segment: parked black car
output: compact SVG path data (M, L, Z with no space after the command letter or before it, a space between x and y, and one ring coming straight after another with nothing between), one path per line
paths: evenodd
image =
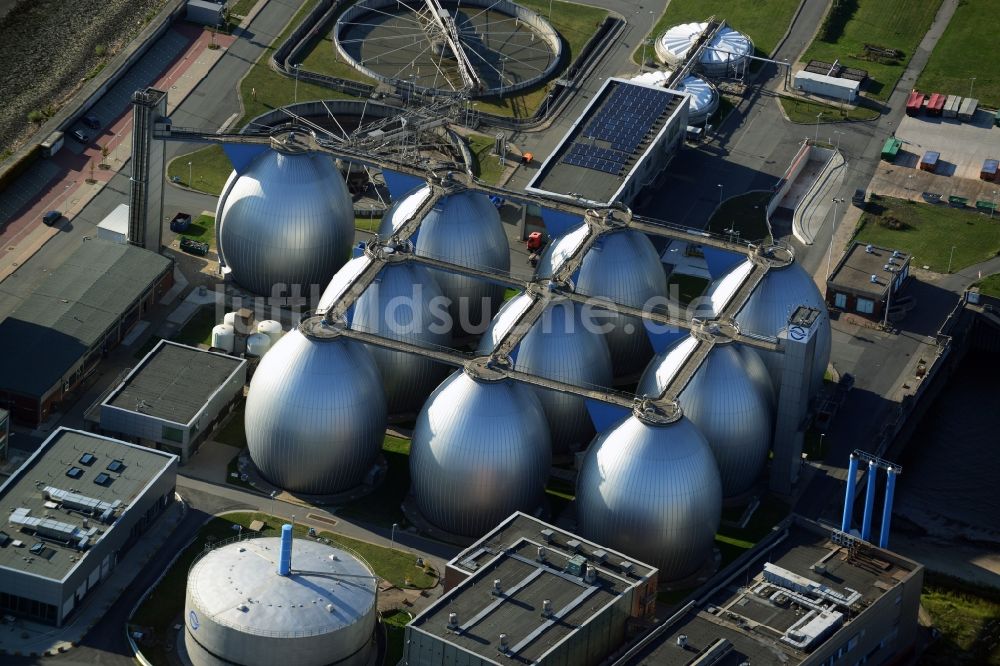
M81 118L80 122L89 128L94 129L99 129L101 125L99 119L94 115L88 115Z
M55 210L46 212L43 216L43 223L48 226L52 226L56 224L62 217L61 212Z
M87 144L91 141L89 135L81 130L73 130L71 133L71 137L75 140L83 144Z

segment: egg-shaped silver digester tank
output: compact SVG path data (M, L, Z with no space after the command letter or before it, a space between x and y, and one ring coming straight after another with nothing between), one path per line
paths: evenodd
M480 536L516 510L533 514L542 503L551 460L550 439L543 409L535 393L527 386L510 380L488 381L472 377L467 370L458 370L447 378L433 393L418 416L411 442L410 462L412 494L423 517L438 528L463 536Z
M583 260L575 282L575 292L586 295L606 298L631 307L643 308L656 299L665 302L667 291L665 272L656 251L648 237L638 231L623 229L605 234L595 242ZM606 324L610 330L605 335L611 356L615 378L634 376L641 372L653 355L653 350L643 323L638 317L600 312L603 317L593 320L598 324ZM586 227L577 227L550 244L539 263L536 272L536 278L550 277L563 261L568 248L580 242Z
M242 173L232 172L219 197L216 214L216 228L220 258L238 284L257 294L271 296L274 285L284 285L284 294L288 293L292 285L301 285L300 294L309 295L312 285L325 286L332 276L349 258L354 236L353 206L351 196L333 158L324 154L271 149L255 157Z
M261 361L251 381L246 403L245 428L250 456L262 475L277 486L290 491L314 494L338 493L360 484L380 453L386 425L386 400L379 371L364 345L347 339L314 339L296 329L283 336Z
M239 541L207 551L190 568L186 584L184 644L192 666L220 666L227 663L245 666L271 666L275 664L318 666L335 663L339 666L365 666L377 650L374 638L377 620L377 579L362 561L340 548L305 539L293 539L291 575L284 576L276 573L280 538L264 537Z
M451 342L450 327L442 322L433 308L435 303L443 305L443 296L435 278L427 268L413 263L388 263L375 280L355 303L351 328L431 348L447 347ZM443 379L448 371L448 367L427 358L370 344L369 350L382 376L389 414L412 414L418 411L426 398Z
M584 324L580 304L555 297L522 340L516 351L514 367L518 370L582 387L610 387L612 380L611 358L604 337ZM554 452L562 453L584 447L596 433L583 397L533 386L547 417ZM522 293L509 301L503 306L480 341L478 353L485 355L490 353L532 303L532 297Z
M424 218L418 231L415 246L416 254L446 261L463 266L505 272L510 270L510 250L499 212L485 193L466 190L456 190L444 196ZM451 301L448 310L454 324L454 332L481 333L502 304L504 291L502 286L471 277L435 270L433 274L445 296ZM393 204L383 217L379 232L381 236L388 237L403 224L415 208L414 202L425 196L428 188L424 186L409 193Z
M599 435L589 447L577 479L576 508L579 529L582 535L598 543L605 544L659 568L661 580L676 580L693 574L711 556L714 538L720 523L722 495L717 466L705 438L687 418L666 424L649 423L633 414Z
M738 496L750 489L764 470L773 434L773 391L767 370L756 351L737 344L715 344L677 399L684 413L706 438L718 465L723 494L726 498ZM695 348L698 340L688 335L651 362L638 385L637 394L655 397L660 395Z
M824 299L812 277L796 261L770 268L744 307L736 316L736 322L742 331L770 336L775 336L788 325L788 319L798 306L807 306L819 310L819 316L813 326L816 336L810 384L810 395L815 396L822 387L824 376L830 360L832 337L830 321ZM738 287L740 275L749 271L750 263L748 259L714 282L706 294L714 309ZM768 369L776 394L780 392L783 357L782 352L762 351L760 355Z

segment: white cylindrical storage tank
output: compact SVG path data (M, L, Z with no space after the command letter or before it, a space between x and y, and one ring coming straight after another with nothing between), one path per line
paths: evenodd
M246 403L245 425L249 454L263 476L278 487L295 492L318 494L337 493L359 485L379 455L386 425L386 403L380 375L368 351L362 344L342 338L328 339L310 338L295 328L285 335L262 359L251 381Z
M666 277L660 258L648 237L638 231L623 229L610 232L600 237L586 254L575 280L575 291L581 294L605 298L621 304L641 309L652 304L666 305L667 294ZM629 378L640 374L653 355L653 349L644 325L640 318L603 311L595 322L609 329L605 336L610 351L615 378ZM536 270L536 278L552 277L568 252L568 247L579 242L581 232L586 227L577 227L549 245Z
M702 53L696 68L710 77L724 76L731 73L739 73L747 62L747 56L753 55L754 49L752 40L747 36L723 24ZM702 33L709 27L706 22L694 22L674 26L665 31L655 42L654 49L659 59L672 68L680 67L691 55Z
M235 328L237 324L238 318L238 312L228 312L224 314L223 323L227 324Z
M442 321L433 307L442 305L442 293L431 271L422 266L409 262L387 264L376 279L355 303L351 328L431 348L448 347L451 341L450 328ZM412 414L418 411L426 399L448 372L448 367L424 357L371 345L369 350L382 376L389 414Z
M215 348L222 349L229 353L233 353L235 346L235 331L232 325L227 323L223 324L219 324L213 327L211 337L211 346Z
M697 428L686 418L667 424L656 424L632 415L598 436L588 449L577 480L576 508L580 533L587 538L614 548L659 568L661 581L677 580L695 573L712 555L714 537L720 524L722 495L718 470L709 446Z
M271 344L271 340L266 334L260 333L253 333L247 337L246 344L246 353L251 356L263 357L268 350Z
M472 377L467 370L459 370L447 378L431 395L418 417L411 442L410 465L412 483L411 490L422 516L435 526L453 534L478 537L515 511L534 513L542 503L551 460L550 440L544 412L536 395L528 386L509 380L490 381Z
M785 265L777 265L770 268L744 307L736 316L736 322L742 331L775 337L787 327L789 318L798 306L807 306L819 310L819 317L813 325L816 337L810 381L810 395L815 396L822 387L831 352L832 336L830 321L825 301L812 277L795 261ZM741 280L750 270L752 264L748 260L736 266L713 283L706 294L707 299L711 306L706 305L705 315L710 310L718 310L739 287ZM768 369L776 395L780 396L784 355L778 351L761 351L760 355Z
M691 75L686 77L676 89L690 94L688 123L692 125L705 123L718 108L719 102L718 92L712 84L700 76Z
M265 320L258 323L257 328L257 332L266 335L270 341L270 346L276 344L283 334L282 327L280 323L274 320Z
M588 328L582 318L581 305L564 298L555 298L521 341L514 354L515 369L577 386L590 387L610 387L612 380L611 359L604 336ZM548 421L554 453L563 453L585 447L596 433L583 397L537 387L531 387L540 400ZM509 301L503 306L480 341L478 353L486 356L499 343L533 302L531 295L522 293Z
M507 273L510 268L510 246L498 211L485 193L463 190L459 190L444 196L422 221L415 242L415 250L417 254L464 266ZM448 310L453 322L453 331L477 334L482 332L503 302L504 287L481 279L435 270L433 275L445 297L450 300ZM428 188L424 186L409 193L393 204L383 217L379 232L381 236L388 237L406 221L426 195Z
M294 539L290 575L278 575L279 538L268 537L238 541L207 552L190 568L186 586L184 644L193 666L221 666L228 663L243 666L271 666L278 663L299 666L323 666L327 664L364 666L372 656L377 618L377 580L371 571L352 554L330 545L303 539Z
M749 490L764 470L773 434L773 391L767 370L756 351L737 344L716 344L677 398L684 415L704 434L718 465L724 498L735 497ZM695 337L687 336L651 362L638 385L637 394L655 397L660 395L698 345Z
M319 153L293 152L272 148L255 157L241 173L233 171L223 189L217 205L216 226L220 258L238 284L256 294L267 296L280 289L279 297L293 292L293 286L299 286L299 294L309 294L312 285L326 286L333 274L349 259L354 237L353 203L345 182L331 156Z

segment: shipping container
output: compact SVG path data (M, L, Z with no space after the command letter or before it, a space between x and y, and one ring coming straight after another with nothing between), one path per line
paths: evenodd
M906 114L912 116L919 115L925 100L925 95L917 90L913 90L909 95L906 106Z
M962 97L957 95L949 95L946 100L944 107L943 113L942 115L947 118L956 118L961 105Z
M927 151L921 159L919 166L920 169L926 171L933 172L935 171L940 158L940 153L936 151Z
M1000 167L1000 161L993 159L986 159L983 164L981 171L980 178L987 181L995 181L998 173L998 167Z
M973 119L976 113L978 106L978 99L972 98L965 98L962 102L959 109L958 116L960 120L969 121Z
M58 153L64 143L64 134L60 131L55 131L46 138L40 145L40 147L45 157L51 157Z
M881 154L881 159L888 162L893 162L896 158L901 147L902 142L898 139L894 137L890 137L886 139Z
M927 115L939 116L942 114L946 100L946 96L939 93L932 93L927 103Z

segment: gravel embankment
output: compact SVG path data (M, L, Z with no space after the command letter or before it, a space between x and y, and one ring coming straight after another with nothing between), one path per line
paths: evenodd
M28 122L27 117L31 111L57 108L68 99L95 67L129 43L164 4L165 0L27 0L18 3L0 22L0 42L3 46L3 66L0 70L0 92L4 100L0 107L0 153L14 149L37 129L37 125ZM107 54L103 60L96 53L97 46L106 49Z

